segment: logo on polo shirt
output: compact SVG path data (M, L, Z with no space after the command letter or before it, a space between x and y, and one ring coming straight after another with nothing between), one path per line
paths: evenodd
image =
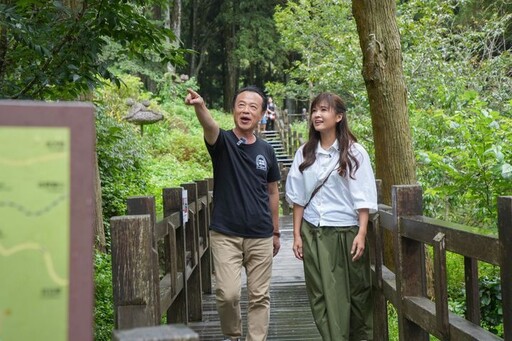
M259 171L260 170L266 171L267 169L267 164L266 160L262 155L258 155L256 158L256 167Z

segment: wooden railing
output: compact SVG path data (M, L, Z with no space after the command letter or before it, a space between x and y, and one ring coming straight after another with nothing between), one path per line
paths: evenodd
M121 330L150 326L158 326L165 315L168 324L186 324L190 321L202 321L202 293L211 293L212 283L212 268L208 229L211 209L211 190L213 186L212 178L185 184L178 188L163 189L163 219L157 223L154 197L133 197L128 199L126 216L111 218L112 256L115 328ZM183 193L185 189L188 195L188 221L184 222L184 216ZM123 340L123 334L117 332L117 340ZM183 335L183 327L178 332Z
M512 197L498 197L498 237L479 233L477 229L422 216L422 192L420 186L392 186L392 207L381 205L378 215L374 217L369 237L371 243L375 296L375 311L374 316L375 340L388 340L388 323L387 302L391 302L397 310L400 340L428 341L430 333L441 340L503 340L480 327L480 301L478 283L478 262L480 261L499 266L501 273L501 289L503 317L504 340L512 340L512 261ZM467 316L465 318L448 311L446 251L462 255L464 259L465 283ZM429 245L433 250L434 301L427 297L426 264L425 245ZM393 237L392 247L395 251L395 274L383 264L383 250L385 246L384 230L390 231Z
M291 129L290 124L291 120L285 110L281 111L278 110L278 113L276 123L276 129L280 136L281 141L282 141L286 151L292 157L294 156L295 152L305 141L302 135Z
M442 340L512 340L512 227L512 197L498 197L498 236L480 233L480 229L429 218L422 215L422 189L418 186L392 186L392 206L380 205L378 214L373 216L368 236L371 253L374 293L374 340L388 340L388 302L397 310L400 340L428 341L430 334ZM212 271L208 234L212 183L211 179L163 190L163 220L156 222L154 197L137 197L128 199L128 216L111 218L116 341L131 340L122 333L126 329L148 326L158 326L164 314L168 323L181 324L202 320L202 293L211 293ZM478 262L484 262L500 267L504 339L480 328L480 301L478 283ZM448 306L446 252L456 253L464 257L466 304L467 315L463 317L450 312ZM432 249L433 259L434 299L427 297L427 265L426 245ZM394 253L394 272L383 263L383 251L390 239ZM183 223L182 189L188 190L189 222ZM183 333L195 334L187 328L175 326L177 341ZM135 331L149 336L165 326ZM384 238L385 230L392 238ZM199 340L195 335L187 340Z

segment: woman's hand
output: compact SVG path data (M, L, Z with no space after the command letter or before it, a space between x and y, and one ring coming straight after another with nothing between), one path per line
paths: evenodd
M356 261L361 258L364 252L365 248L365 235L358 233L354 239L351 250L352 260L352 261Z
M294 237L293 250L295 257L300 260L303 260L302 240L302 239L299 235L299 237Z

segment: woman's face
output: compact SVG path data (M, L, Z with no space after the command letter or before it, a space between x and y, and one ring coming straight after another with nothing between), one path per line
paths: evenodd
M344 116L340 113L336 113L333 108L330 107L328 103L324 102L320 102L319 104L312 108L311 119L311 123L316 131L321 132L328 132L332 130L335 131L337 123L341 121Z

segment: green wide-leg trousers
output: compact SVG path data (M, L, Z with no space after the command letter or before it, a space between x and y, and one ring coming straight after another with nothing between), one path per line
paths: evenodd
M353 241L358 231L358 227L316 227L304 220L301 229L301 233L303 245L305 281L312 312L316 325L324 341L346 341L373 340L373 305L371 287L371 279L368 246L361 258L354 262L350 253Z

